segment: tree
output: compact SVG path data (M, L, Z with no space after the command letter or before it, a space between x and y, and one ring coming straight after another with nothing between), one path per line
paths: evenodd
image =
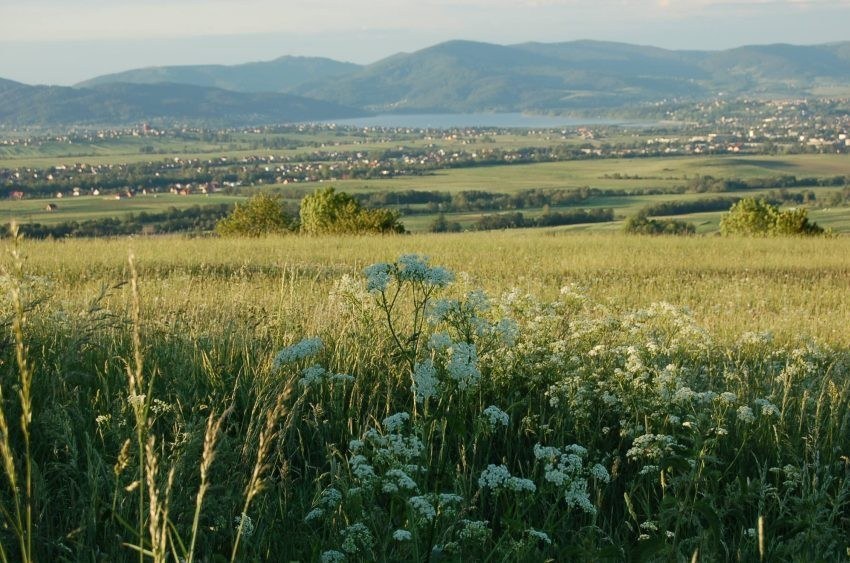
M460 232L462 228L459 222L448 222L444 213L439 213L438 217L432 222L429 228L430 232L440 233L445 232Z
M635 215L628 218L624 224L624 231L629 234L656 235L694 235L696 231L694 224L672 219L652 219L648 217L646 210L641 210Z
M780 211L777 206L771 204L764 199L745 198L733 205L728 213L720 220L720 232L725 235L766 236L811 235L823 234L824 230L816 224L809 222L806 209L800 208Z
M398 222L398 213L387 209L364 209L357 200L343 192L336 192L332 186L317 191L302 199L299 212L302 232L313 235L324 234L369 233L403 233L405 228Z
M251 197L245 204L237 204L233 212L216 224L216 232L222 236L244 236L257 237L269 234L286 233L294 231L297 227L295 220L286 214L281 197L261 193Z

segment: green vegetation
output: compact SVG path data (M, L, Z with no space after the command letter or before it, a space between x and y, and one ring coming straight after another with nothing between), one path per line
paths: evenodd
M172 233L199 233L212 231L222 219L231 212L232 206L228 204L193 206L182 209L172 207L165 211L150 213L145 211L114 217L106 217L76 221L64 221L50 224L32 223L17 225L19 233L29 238L98 237L145 234L146 235ZM12 226L8 224L0 227L0 236L11 236Z
M8 344L1 349L3 483L0 490L7 526L0 528L0 544L8 559L50 560L133 559L144 549L143 560L334 560L336 550L351 560L420 560L430 554L449 560L621 560L720 559L733 552L745 560L841 560L846 552L849 483L843 461L848 436L850 311L846 305L847 239L644 238L558 234L540 230L439 236L188 239L169 237L133 240L129 265L126 241L91 240L30 242L4 261L3 297L12 313ZM392 257L426 250L434 257L429 264L413 256Z
M541 214L535 217L526 217L520 212L500 214L484 215L472 226L476 230L486 230L557 226L608 222L614 219L613 209L579 209L562 212L553 212L547 206Z
M613 209L615 221L634 215L645 208L649 217L668 216L696 224L699 234L717 232L721 213L743 197L764 197L773 204L805 206L814 220L840 234L850 229L844 155L788 155L779 157L743 157L731 156L587 160L519 165L487 166L438 170L422 176L404 176L385 179L335 180L333 187L354 197L364 208L389 208L401 213L399 220L408 231L427 231L441 212L451 222L471 230L486 214L521 212L527 218L540 216L547 205L552 212L565 213L587 209ZM75 223L104 218L125 218L126 214L165 213L168 209L241 202L258 191L281 195L290 207L297 207L301 198L315 190L316 183L275 184L275 172L264 171L268 164L244 164L228 161L220 167L207 164L221 159L208 156L197 163L191 159L172 161L163 172L155 162L127 166L125 172L115 172L119 166L101 165L105 173L67 180L67 189L80 184L88 190L133 186L137 195L132 198L95 197L90 196L2 201L0 211L3 223ZM221 192L184 196L162 193L170 185L192 183L196 191L201 183L224 186ZM721 183L734 188L721 194L701 191L710 177L710 186ZM50 171L38 173L46 194L54 194L57 189L45 177ZM239 182L241 178L255 178L257 183L225 188L225 182ZM596 229L621 228L621 224L594 223ZM8 193L21 183L13 180L4 186ZM47 211L46 203L55 203L59 209ZM514 143L514 137L506 136L506 143ZM250 143L250 135L239 142ZM311 143L322 138L309 136ZM494 146L502 142L500 137L494 140Z
M398 214L388 209L364 209L351 195L341 192L336 192L334 188L329 187L317 191L301 200L299 214L301 231L309 235L337 234L384 233L403 233L405 228L398 221Z
M651 219L644 211L628 218L624 224L624 232L631 234L658 235L691 235L696 233L696 227L692 224L672 219Z
M721 219L720 226L721 233L725 235L768 236L813 235L823 234L824 230L816 224L809 223L806 209L801 208L781 211L763 199L746 198L733 205L728 214Z
M216 233L222 236L241 236L256 237L271 234L279 234L291 232L298 229L297 221L287 214L284 203L280 197L264 194L257 194L243 204L237 204L232 213L220 220L215 227Z

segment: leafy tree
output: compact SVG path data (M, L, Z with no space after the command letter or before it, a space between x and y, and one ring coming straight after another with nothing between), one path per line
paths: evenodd
M777 222L778 208L764 199L744 198L731 207L728 214L724 215L720 223L720 228L722 235L766 236L771 235Z
M459 222L448 222L444 213L440 213L436 219L431 224L429 228L430 232L459 232L463 229Z
M387 209L364 209L358 201L345 192L336 192L332 186L317 191L302 199L300 209L301 231L310 235L324 234L367 233L403 233L405 228L398 222L398 213Z
M246 236L257 237L269 234L293 232L297 226L294 220L286 214L281 197L261 193L252 197L243 204L237 204L232 214L219 221L216 226L216 232L222 236Z
M807 216L807 210L803 208L797 208L780 212L777 216L773 234L780 236L795 235L814 235L823 234L824 229L815 223L810 223Z
M697 230L693 224L673 219L650 219L644 209L635 215L628 218L624 224L624 232L631 234L658 235L693 235Z
M809 222L806 209L800 208L782 211L764 199L746 198L731 206L729 213L721 219L720 226L721 233L725 235L768 236L809 235L823 234L824 230L816 224Z

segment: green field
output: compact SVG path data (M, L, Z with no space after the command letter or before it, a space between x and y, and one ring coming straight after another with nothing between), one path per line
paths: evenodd
M304 306L318 292L319 298L341 274L355 274L371 262L388 260L403 253L423 253L457 272L468 272L483 288L497 294L515 287L549 298L562 286L575 285L595 302L611 304L620 310L644 307L662 300L691 309L698 323L731 340L744 332L772 331L783 341L805 334L831 344L850 346L850 305L845 298L850 286L850 241L846 239L772 239L629 237L617 234L579 233L577 227L478 233L378 237L315 238L298 236L252 240L190 239L154 237L125 240L76 240L27 243L27 266L33 274L50 278L62 274L55 288L63 300L88 299L104 283L118 283L125 274L127 253L132 249L138 260L140 273L156 295L175 285L187 288L176 293L174 303L183 307L173 314L206 309L219 297L222 304L214 306L224 315L229 308L247 307L254 298L257 302L295 272L299 289L305 283ZM211 284L216 290L200 289Z
M477 167L443 170L424 176L404 177L382 180L359 180L337 181L321 184L297 184L297 189L319 188L329 184L341 191L353 193L414 190L455 192L475 190L510 194L529 189L574 189L589 187L604 190L629 191L651 189L671 190L698 176L749 179L791 175L801 178L827 178L850 173L850 164L846 155L788 155L773 157L691 157L593 160L506 166ZM169 208L239 201L239 197L217 195L180 197L166 194L117 201L109 198L84 197L55 200L0 201L0 222L28 222L48 224L104 217L142 211L152 212ZM646 205L670 201L694 201L708 197L758 196L767 192L749 190L744 192L664 194L652 195L616 195L593 198L580 204L582 208L613 208L617 217L627 217ZM850 232L850 222L844 209L814 210L811 217L839 233ZM696 224L700 233L716 232L720 213L680 217ZM427 231L435 215L415 215L402 219L410 231ZM818 198L827 197L842 187L797 187L790 191L812 190ZM449 218L466 226L478 219L482 213L449 214ZM608 224L589 225L592 230L608 231L613 227ZM292 186L276 185L262 189L290 191ZM46 211L48 201L56 203L60 209L53 212ZM529 215L540 213L539 209L522 210ZM631 179L613 179L616 174Z
M2 289L6 336L0 346L1 555L4 560L81 561L424 561L636 561L705 560L777 561L844 560L848 547L850 408L850 239L653 238L541 229L448 235L236 239L151 237L4 243ZM406 256L425 252L431 263Z
M788 155L743 157L733 156L649 158L588 160L513 166L486 167L439 171L424 178L413 177L384 180L380 182L354 180L334 183L343 191L355 191L361 189L385 189L390 190L421 189L455 191L462 190L479 190L505 192L535 188L577 188L585 186L616 189L645 188L669 188L685 184L687 179L699 175L709 175L718 178L759 178L792 175L799 177L825 177L847 174L850 170L850 159L845 155ZM617 174L639 176L639 179L614 180L604 176Z

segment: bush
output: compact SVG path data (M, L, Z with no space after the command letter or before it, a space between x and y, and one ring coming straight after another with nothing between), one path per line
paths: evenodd
M807 211L802 208L780 211L777 206L771 204L764 199L746 198L732 206L729 212L721 219L720 226L721 233L725 235L766 236L811 235L823 234L824 230L816 224L808 222Z
M348 194L341 192L336 192L332 186L315 192L302 200L300 208L301 231L308 234L385 233L405 233L404 227L398 222L398 213L387 209L364 209L358 201Z
M624 225L624 231L629 234L660 235L690 235L695 234L696 230L694 224L672 219L650 219L645 212L641 212L636 215L628 218Z
M223 236L246 236L257 237L269 234L293 232L297 227L295 220L286 214L282 200L279 196L270 195L261 193L252 197L244 204L237 204L232 214L218 222L216 226L216 232Z

